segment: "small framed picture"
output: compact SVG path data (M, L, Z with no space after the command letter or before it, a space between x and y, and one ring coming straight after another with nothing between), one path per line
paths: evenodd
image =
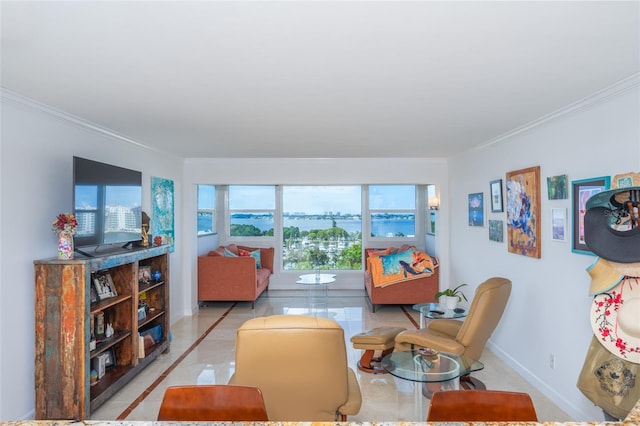
M108 368L116 365L115 351L112 347L104 352L105 356L105 367Z
M149 266L139 266L138 277L139 284L140 283L147 283L151 281L151 267Z
M102 300L117 296L117 292L115 286L109 273L100 273L94 275L93 282L99 299Z
M491 209L492 212L503 212L503 204L502 183L502 179L498 179L490 182Z
M601 176L601 177L572 181L572 252L581 254L594 255L594 253L590 250L586 244L584 236L584 217L586 213L586 204L588 199L592 196L596 194L609 189L611 178L608 176Z
M468 222L469 226L477 226L481 227L484 226L484 212L483 197L483 193L474 193L468 195Z
M90 303L92 303L92 304L97 302L100 300L94 283L92 283L90 287Z
M567 240L566 236L567 232L567 212L565 208L552 208L551 211L552 236L552 240L555 241L566 242Z
M568 181L567 175L559 175L555 176L547 177L547 185L548 199L551 200L568 199Z

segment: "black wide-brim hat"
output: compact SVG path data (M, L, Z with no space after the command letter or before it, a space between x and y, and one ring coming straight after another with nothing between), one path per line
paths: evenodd
M589 249L602 258L616 262L627 263L640 262L640 227L629 220L627 203L631 202L635 208L640 204L640 185L632 187L620 188L602 192L593 196L587 201L584 222L584 232L585 242Z

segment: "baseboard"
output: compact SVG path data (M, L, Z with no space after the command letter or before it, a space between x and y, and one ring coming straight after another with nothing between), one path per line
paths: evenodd
M591 413L584 412L578 407L573 404L560 393L555 390L528 369L511 357L511 356L489 341L486 346L503 362L522 376L529 383L553 402L574 419L584 419L592 417Z

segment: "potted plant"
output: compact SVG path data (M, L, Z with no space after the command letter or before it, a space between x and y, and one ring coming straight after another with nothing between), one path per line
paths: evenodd
M448 289L441 291L437 292L435 296L439 301L441 305L443 305L448 309L455 309L458 303L462 301L463 298L466 302L468 300L464 294L460 289L468 284L462 284L453 289Z

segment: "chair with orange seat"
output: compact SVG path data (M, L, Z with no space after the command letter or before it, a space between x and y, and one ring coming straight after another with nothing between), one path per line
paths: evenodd
M455 390L451 391L437 391L432 395L426 421L431 422L501 422L505 421L514 422L520 421L524 422L529 421L537 422L537 415L531 398L527 393L487 390Z
M268 421L267 414L262 393L259 388L248 386L220 385L189 385L187 386L173 386L166 389L158 415L158 421Z

